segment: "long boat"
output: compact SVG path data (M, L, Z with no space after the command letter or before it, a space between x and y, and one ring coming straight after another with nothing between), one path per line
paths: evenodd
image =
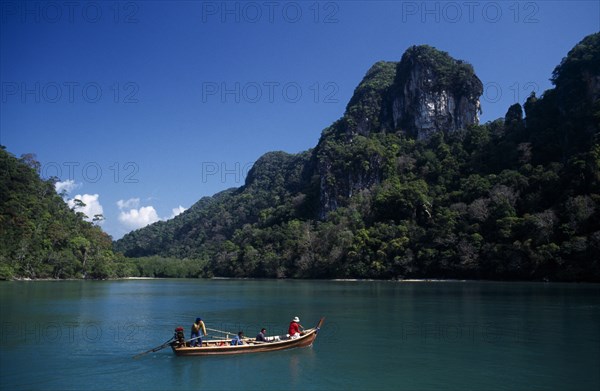
M256 341L256 338L243 338L244 345L231 345L232 339L219 339L203 341L201 347L192 347L187 343L181 346L173 341L170 345L173 351L177 356L203 356L240 354L277 351L294 348L311 346L316 338L325 318L321 318L317 325L313 328L307 329L297 338L293 338L286 336L277 337L271 342Z

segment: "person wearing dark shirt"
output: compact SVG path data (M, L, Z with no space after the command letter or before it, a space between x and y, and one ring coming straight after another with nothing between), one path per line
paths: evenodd
M262 342L266 342L266 329L264 328L262 328L260 332L257 335L255 339L255 341Z

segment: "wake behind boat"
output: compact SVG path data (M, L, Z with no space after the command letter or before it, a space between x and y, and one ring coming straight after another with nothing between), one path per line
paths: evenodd
M190 346L190 340L186 341L174 341L169 343L174 353L178 356L197 356L226 355L252 353L276 351L294 348L311 346L316 338L325 318L323 317L314 328L306 329L303 334L295 338L284 336L271 337L273 341L258 341L254 338L243 338L243 345L231 345L232 341L231 338L202 341L202 346L194 347Z

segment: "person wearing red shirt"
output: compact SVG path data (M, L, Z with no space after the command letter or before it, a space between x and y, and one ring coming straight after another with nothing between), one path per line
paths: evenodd
M301 328L303 331L304 327L298 322L300 322L299 318L296 316L290 323L288 331L289 336L294 339L299 337L301 334Z

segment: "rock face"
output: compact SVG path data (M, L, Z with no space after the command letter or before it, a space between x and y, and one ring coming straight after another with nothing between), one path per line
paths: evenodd
M324 217L328 212L344 205L348 198L379 183L382 172L381 162L385 160L374 150L372 142L368 140L373 134L401 132L417 139L424 139L438 132L452 132L479 123L480 99L484 86L474 73L472 66L429 46L413 46L405 52L400 62L378 62L372 66L354 92L343 117L324 132L316 149L318 175L320 179L320 216ZM358 154L363 155L362 164L351 167L336 162L349 162Z
M383 132L383 122L388 121L383 114L389 111L385 109L389 104L389 91L393 83L396 73L397 62L381 62L377 63L372 66L356 89L346 108L344 116L324 131L318 144L314 151L317 163L316 172L319 182L319 217L323 218L330 211L344 205L346 200L351 197L362 189L371 187L380 181L381 156L369 152L365 141L373 134ZM353 161L358 154L364 154L363 159L364 164L356 165L343 163Z
M479 98L483 91L483 85L474 73L470 65L452 58L447 53L438 51L428 46L415 46L407 50L398 66L392 94L391 121L394 129L401 129L418 139L423 139L437 132L450 132L465 128L470 125L478 124L479 120L480 106Z
M316 148L294 155L281 152L269 152L256 161L243 186L204 198L170 221L161 221L128 234L113 247L127 256L152 256L187 258L191 263L138 262L151 273L186 273L191 276L328 278L368 278L427 277L558 280L600 282L600 245L598 139L600 132L600 32L582 40L553 72L555 88L547 90L539 99L532 94L522 108L518 102L509 108L503 120L466 132L449 133L476 120L480 83L469 66L429 47L411 48L399 63L375 63L358 86L342 117L324 130ZM64 265L54 255L41 268ZM114 264L115 272L127 271L131 263ZM9 202L9 217L22 206ZM0 250L5 248L6 235L0 235ZM480 235L472 235L475 222L480 226ZM414 141L438 130L425 142ZM54 253L61 255L64 249L58 247ZM83 226L75 236L89 229ZM15 254L24 252L18 245ZM18 259L7 255L4 260Z
M470 64L452 58L446 53L426 45L410 47L405 53L400 62L378 62L372 66L356 89L346 108L343 118L333 126L338 126L338 130L350 136L355 135L368 136L373 133L382 132L403 132L418 139L423 139L437 132L450 132L478 124L481 111L479 99L483 91L483 86Z

